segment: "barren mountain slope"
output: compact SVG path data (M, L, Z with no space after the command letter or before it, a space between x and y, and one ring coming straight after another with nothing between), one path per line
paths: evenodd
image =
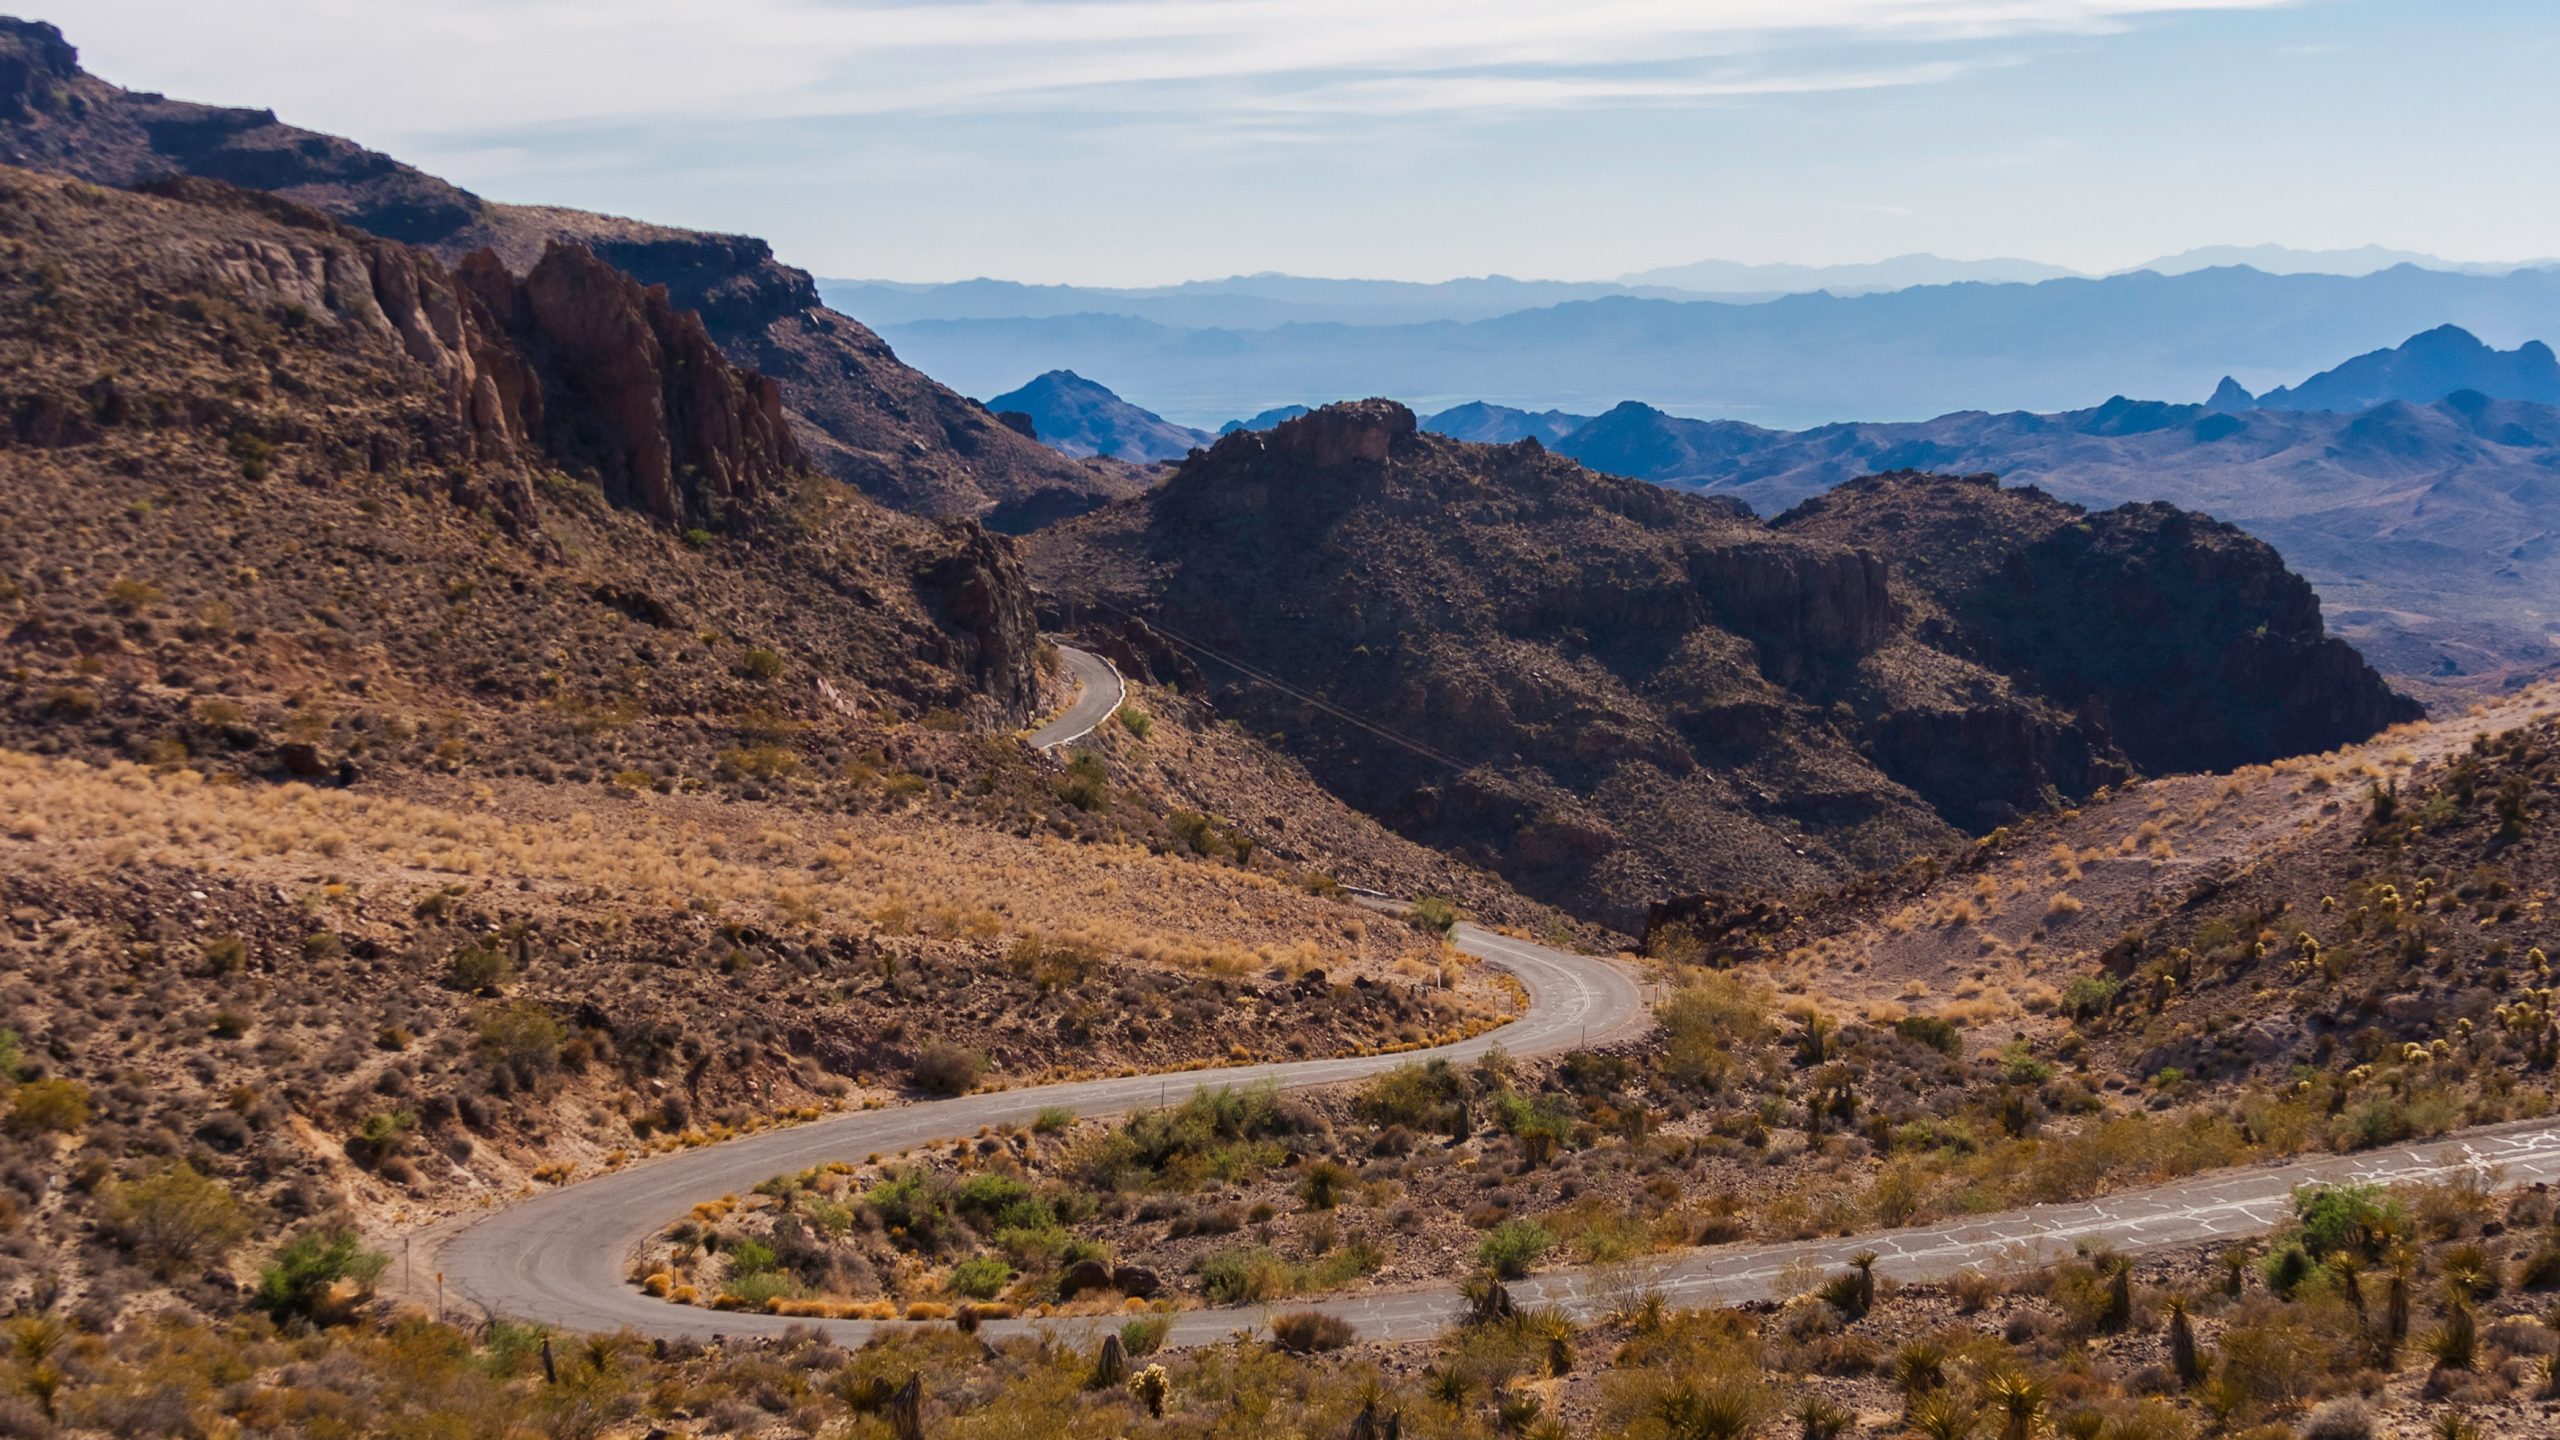
M281 124L272 112L214 107L123 90L80 70L76 52L51 25L0 18L0 161L120 186L183 173L276 193L379 234L424 246L451 262L486 245L521 274L556 240L574 241L647 284L664 284L675 307L700 311L712 337L732 361L779 381L794 428L820 469L900 508L935 516L969 515L1040 492L1126 494L1131 481L1117 468L1081 466L1002 427L978 405L899 363L884 342L862 325L823 306L807 273L779 264L761 239L681 230L578 211L496 204L351 142Z
M33 1114L0 1128L10 1238L0 1292L24 1297L47 1272L97 1322L164 1282L213 1311L231 1308L225 1249L170 1257L121 1227L118 1196L185 1167L222 1184L260 1236L344 1209L378 1231L735 1127L972 1079L1399 1045L1491 1021L1510 1000L1418 931L1353 909L1301 868L1341 868L1322 838L1288 864L1189 825L1156 779L1034 756L1006 733L1057 699L1010 542L893 513L802 471L766 381L726 365L692 317L578 249L553 249L522 279L472 259L458 268L273 198L188 179L137 193L0 168L0 667L0 916L5 916L0 1102Z
M1332 789L1406 834L1502 874L1533 895L1621 926L1659 895L1716 885L1800 886L1894 862L1963 828L1980 830L2131 773L2101 714L2159 679L2140 667L2069 674L2048 693L2039 654L2007 654L2010 630L1893 581L1899 556L1945 543L1938 533L1846 543L1761 525L1718 505L1591 473L1529 444L1488 448L1421 434L1401 406L1367 401L1224 439L1157 490L1033 538L1034 572L1105 629L1134 614L1253 731L1276 734ZM2144 512L2111 522L2174 558L2235 567L2228 613L2169 615L2169 638L2220 647L2262 623L2288 660L2327 657L2315 628L2305 635L2272 552ZM2231 695L2207 705L2195 753L2280 753L2301 718L2258 695ZM2014 512L2067 528L2071 508L1966 482L1911 478L1957 526ZM2349 655L2350 671L2315 669L2307 683L2344 726L2394 715L2386 690ZM2099 654L2112 631L2103 607L2062 608L2055 622ZM2114 561L2058 559L2074 583L2104 584ZM1251 681L1214 654L1258 667L1298 693Z

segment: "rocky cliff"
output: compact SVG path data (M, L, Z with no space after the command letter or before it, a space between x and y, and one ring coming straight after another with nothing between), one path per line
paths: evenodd
M0 469L19 518L0 595L49 611L10 636L67 666L126 649L151 656L174 630L147 617L179 581L110 572L66 585L44 555L183 576L198 639L228 633L202 614L267 617L240 632L274 636L329 618L303 673L424 695L462 689L483 703L626 689L612 713L763 713L754 735L799 733L795 709L831 716L952 710L1014 725L1039 703L1033 600L1011 547L966 520L938 525L893 513L837 486L812 490L773 382L729 364L696 317L576 246L555 245L520 278L486 252L456 266L277 198L187 177L125 193L0 166ZM474 604L493 565L505 574L504 602ZM98 511L130 500L129 518L107 535ZM410 593L436 573L450 589L441 600ZM688 631L698 643L664 644L656 631ZM696 735L714 753L739 741Z
M2015 676L2104 727L2133 762L2148 772L2227 769L2355 741L2423 713L2417 703L2393 692L2350 646L2326 633L2318 597L2270 546L2211 518L2162 503L2133 504L2093 513L2031 487L2002 487L1988 475L1960 480L1902 472L1854 481L1777 518L1776 529L1894 553L1922 634L1929 642Z
M1923 847L2073 799L2151 766L2213 764L2370 732L2407 709L2342 647L2320 635L2316 605L2263 547L2238 548L2207 522L2137 513L2102 520L2095 542L2074 543L2079 513L2039 495L1937 476L1893 482L1937 506L1931 525L1765 525L1722 504L1584 470L1536 444L1472 445L1420 432L1404 407L1372 400L1225 437L1158 488L1032 538L1034 573L1124 640L1130 616L1188 657L1224 709L1291 748L1336 792L1415 837L1495 869L1530 893L1632 931L1652 899L1701 890L1796 887L1891 863ZM2046 606L1944 600L1961 556L1977 554ZM2145 535L2211 579L2190 594ZM2228 668L2254 663L2277 674L2233 684Z
M183 174L273 193L380 235L426 247L450 264L486 247L517 275L531 272L556 243L575 244L647 285L664 285L671 309L699 311L705 332L733 363L771 377L780 387L784 416L815 466L897 508L935 516L972 516L1040 492L1114 496L1135 489L1134 477L1115 467L1081 465L1009 430L979 406L902 364L875 333L822 305L807 273L779 263L761 239L672 229L578 211L499 205L346 140L285 125L270 111L213 107L120 89L81 70L75 49L52 25L0 17L0 162L122 187Z

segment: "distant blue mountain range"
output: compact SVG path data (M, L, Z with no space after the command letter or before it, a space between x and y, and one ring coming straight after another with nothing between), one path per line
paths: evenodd
M1750 304L1612 297L1574 301L1477 320L1386 324L1286 324L1271 329L1190 328L1100 313L1025 320L932 320L880 326L901 357L967 393L988 394L1052 368L1100 378L1176 423L1206 429L1274 406L1380 394L1430 414L1469 401L1593 416L1630 397L1665 410L1792 429L1844 420L1915 420L1963 409L2058 411L2087 407L2111 395L2204 396L2227 373L2244 389L2264 390L2448 322L2502 348L2560 331L2560 270L2472 276L2403 266L2360 277L2271 275L2245 267L2022 284L1926 286L1864 296L1799 295Z

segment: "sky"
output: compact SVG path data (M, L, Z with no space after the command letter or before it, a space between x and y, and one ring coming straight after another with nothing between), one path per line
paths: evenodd
M2203 244L2276 242L2317 249L2379 244L2477 261L2560 252L2560 86L2560 6L2546 0L890 0L79 0L51 13L93 72L130 88L274 109L288 122L355 138L498 200L566 205L769 238L783 260L834 277L1140 285L1263 271L1423 280L1480 274L1590 280L1703 259L1826 264L1926 251L1957 257L2021 256L2100 272Z

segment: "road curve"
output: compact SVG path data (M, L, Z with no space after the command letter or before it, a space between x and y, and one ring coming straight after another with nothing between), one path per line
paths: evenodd
M1080 688L1077 697L1063 713L1031 734L1027 741L1033 748L1044 751L1083 739L1118 709L1125 699L1125 686L1116 669L1105 658L1059 644L1056 649Z
M1112 1115L1187 1096L1196 1086L1275 1082L1290 1089L1357 1079L1420 1058L1472 1059L1499 1044L1517 1056L1550 1053L1623 1037L1650 1022L1634 978L1613 962L1572 954L1461 923L1452 937L1461 949L1517 976L1527 993L1526 1013L1503 1027L1456 1044L1400 1054L1230 1067L1052 1085L858 1112L657 1157L512 1204L461 1230L443 1244L434 1263L455 1296L491 1314L584 1331L628 1330L667 1338L776 1334L793 1325L815 1324L851 1341L875 1328L866 1322L802 1320L686 1308L644 1295L626 1279L631 1259L651 1233L681 1217L697 1202L832 1160L856 1161L1004 1123L1028 1123L1043 1107L1066 1106L1086 1116ZM1203 1312L1176 1323L1183 1342L1220 1337L1248 1319L1234 1312Z

